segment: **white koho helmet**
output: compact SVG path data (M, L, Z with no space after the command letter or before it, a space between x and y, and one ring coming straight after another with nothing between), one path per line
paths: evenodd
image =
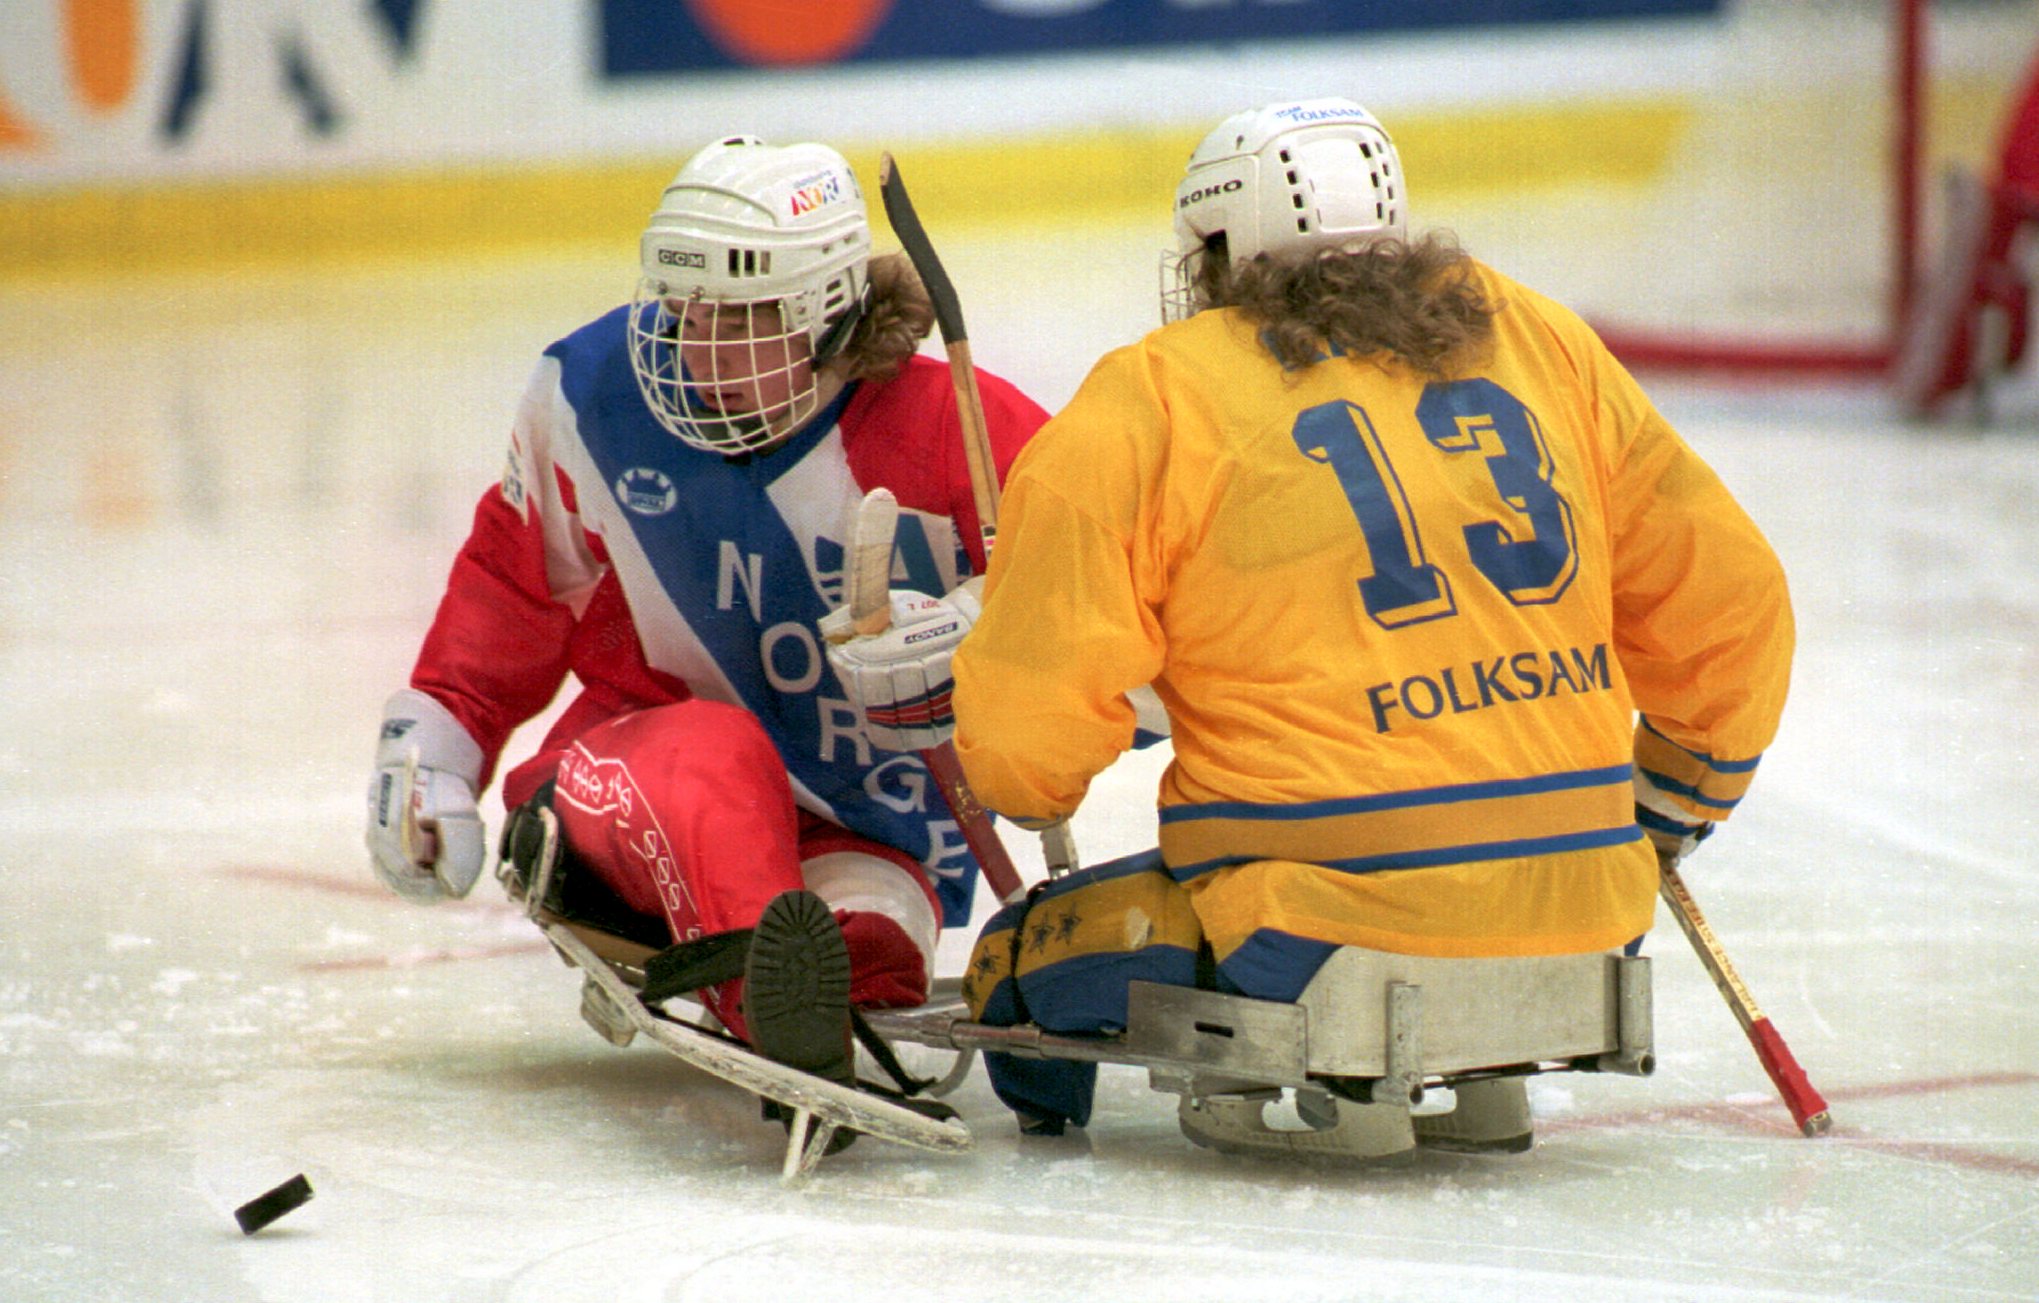
M845 344L864 308L871 242L865 203L855 176L839 152L816 143L771 147L754 136L732 136L710 145L688 160L668 186L640 241L641 281L629 320L632 364L641 392L658 422L691 446L728 455L768 446L796 429L818 406L814 372ZM746 322L742 336L712 340L690 333L688 342L729 347L747 342L764 362L759 380L803 376L783 397L735 414L715 399L730 383L686 374L677 343L689 304L732 305L722 319Z
M1240 263L1263 253L1277 258L1384 237L1406 238L1406 198L1398 155L1385 129L1368 111L1348 99L1324 98L1273 104L1227 117L1194 150L1176 194L1174 211L1176 287L1164 296L1164 316L1179 316L1197 258L1213 236L1223 234L1229 260Z

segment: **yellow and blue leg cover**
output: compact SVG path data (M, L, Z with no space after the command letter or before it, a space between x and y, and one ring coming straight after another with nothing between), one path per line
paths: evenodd
M1157 851L1147 851L1038 885L1025 901L1004 907L986 923L973 952L962 990L974 1019L992 1025L1034 1024L1051 1033L1068 1035L1111 1034L1125 1029L1129 982L1139 980L1182 986L1196 986L1202 932L1186 892L1168 876ZM1023 1130L1055 1135L1069 1122L1085 1126L1091 1111L1096 1065L1065 1060L1031 1060L993 1052L985 1055L988 1074L999 1097L1020 1116Z

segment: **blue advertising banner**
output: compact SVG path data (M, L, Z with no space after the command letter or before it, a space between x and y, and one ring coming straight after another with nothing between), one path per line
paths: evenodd
M1143 47L1288 39L1302 37L1606 19L1689 17L1719 13L1723 0L1304 0L599 0L600 68L606 78L637 77L697 71L1093 52Z

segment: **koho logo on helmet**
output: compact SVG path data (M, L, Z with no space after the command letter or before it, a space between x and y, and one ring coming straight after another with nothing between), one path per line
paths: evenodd
M1214 197L1239 191L1243 188L1243 180L1233 179L1220 184L1199 188L1182 197L1178 202L1178 207L1186 207Z
M706 269L706 255L698 251L661 248L657 252L657 261L660 265L699 269Z

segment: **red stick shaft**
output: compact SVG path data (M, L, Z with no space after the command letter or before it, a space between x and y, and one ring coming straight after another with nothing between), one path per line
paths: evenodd
M944 742L941 746L918 753L935 780L941 796L956 818L963 836L986 880L1002 903L1008 903L1024 894L1025 889L1020 877L996 831L988 812L970 789L952 745Z

